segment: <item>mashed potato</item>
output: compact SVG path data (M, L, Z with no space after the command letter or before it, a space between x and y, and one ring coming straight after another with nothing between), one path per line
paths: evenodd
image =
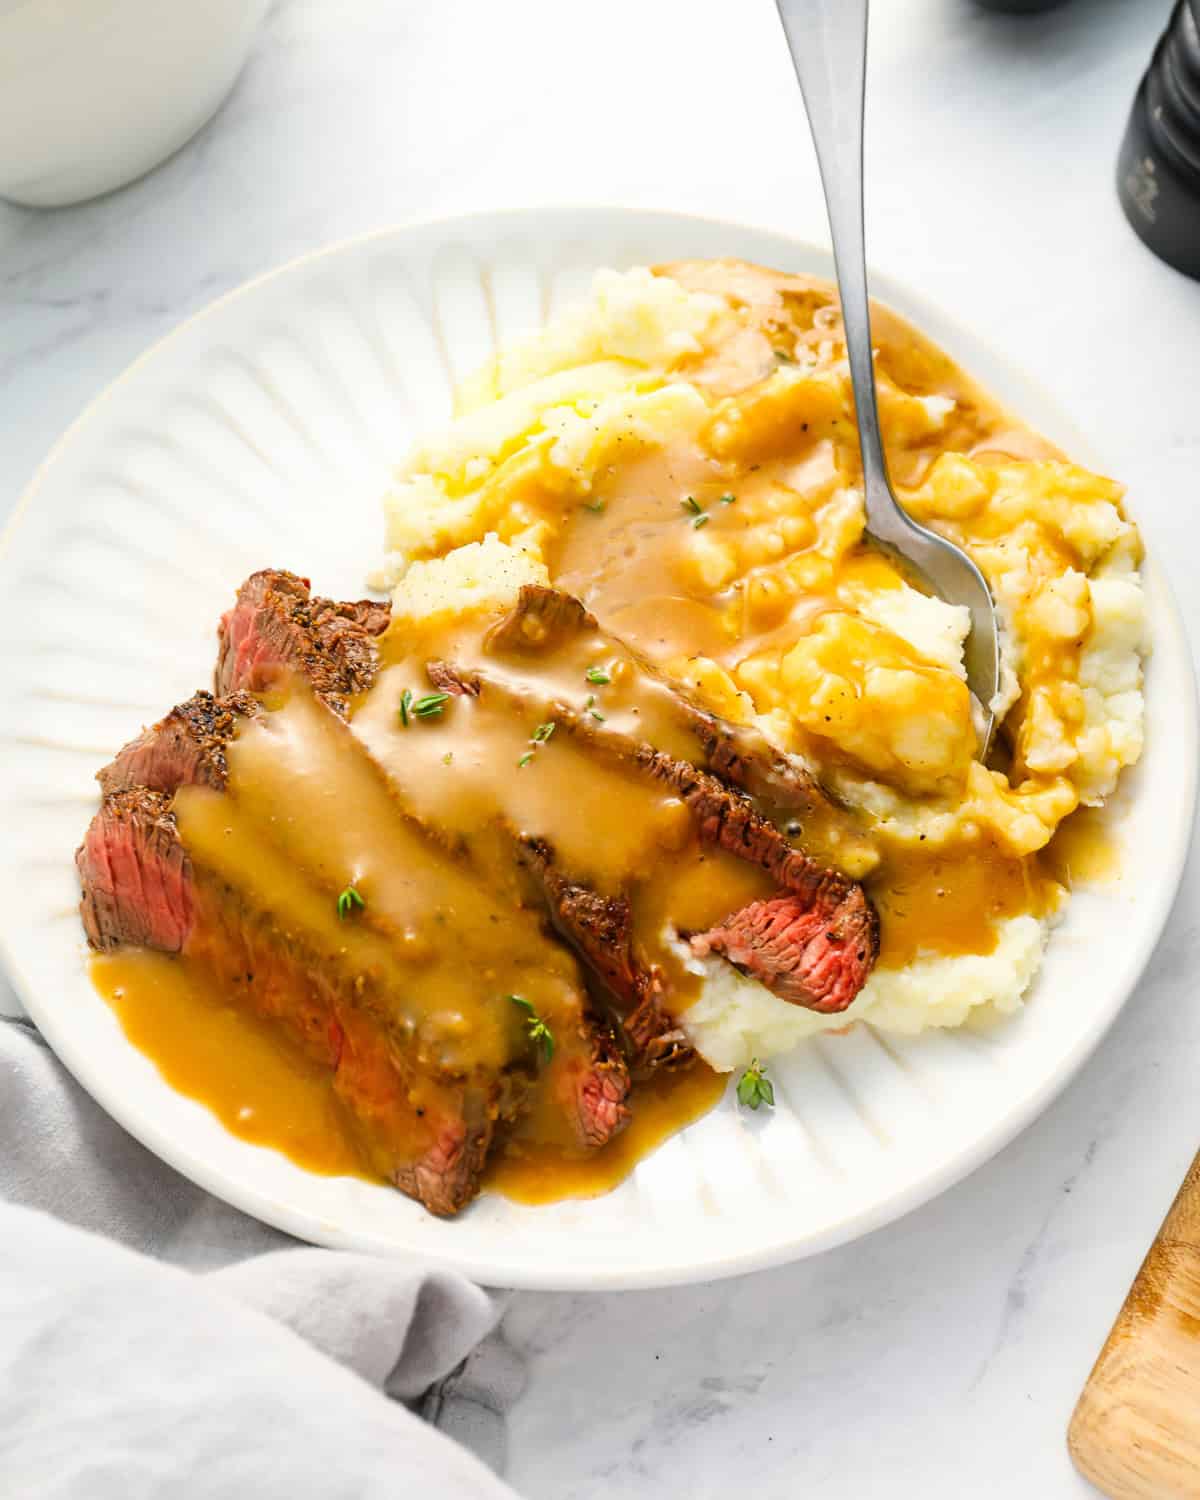
M922 593L863 542L864 514L849 375L833 291L823 283L731 263L692 263L652 271L598 272L590 297L535 336L509 347L464 387L449 427L414 448L385 500L387 553L375 581L392 588L399 615L503 603L524 582L552 579L582 595L599 617L728 718L755 722L782 748L804 759L869 830L879 849L885 951L866 987L847 1013L826 1018L783 1003L720 960L705 960L703 994L682 1019L701 1053L717 1068L734 1068L860 1018L899 1033L962 1024L971 1013L1015 1010L1035 975L1061 891L1037 862L1058 826L1080 804L1101 804L1143 749L1142 657L1146 649L1139 540L1114 483L1077 467L1015 423L918 334L884 311L877 320L880 405L894 483L911 513L970 551L990 581L1003 621L1004 675L993 709L1002 721L1005 767L980 765L963 662L968 613ZM1028 897L973 923L949 917L957 889L924 883L922 860L965 871L962 892L988 892L978 872L997 860ZM893 899L901 873L936 898L924 912Z

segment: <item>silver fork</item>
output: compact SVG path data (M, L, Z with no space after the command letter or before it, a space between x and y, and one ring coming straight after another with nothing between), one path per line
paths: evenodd
M982 573L962 549L908 517L891 490L881 436L876 397L865 256L863 205L863 136L869 0L776 0L803 97L818 158L834 253L861 448L868 537L883 550L900 555L948 603L968 606L972 626L964 649L968 684L984 713L979 755L986 754L994 725L990 706L999 685L999 640L993 599Z

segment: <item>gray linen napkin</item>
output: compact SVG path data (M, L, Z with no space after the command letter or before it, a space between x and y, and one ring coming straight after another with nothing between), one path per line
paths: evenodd
M521 1390L522 1366L493 1331L502 1310L499 1300L451 1273L364 1256L305 1248L207 1195L153 1157L102 1112L65 1072L28 1021L0 1019L0 1262L0 1493L57 1500L225 1500L395 1496L432 1485L449 1500L514 1500L513 1493L474 1457L412 1413L419 1412L495 1466L503 1460L504 1412Z

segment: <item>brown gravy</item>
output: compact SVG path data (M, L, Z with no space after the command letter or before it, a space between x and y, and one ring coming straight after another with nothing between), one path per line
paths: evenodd
M395 1012L388 1018L416 1047L420 1065L438 1068L502 1067L522 1046L516 1013L502 1002L507 993L522 993L549 1022L567 1032L582 1007L580 976L572 956L545 935L536 913L493 891L414 822L346 726L299 689L281 706L244 727L228 748L229 784L223 795L198 787L183 787L174 799L180 832L194 859L252 896L255 909L276 912L283 927L356 973L376 974ZM364 903L339 919L338 894L352 886Z
M989 954L997 943L996 923L1024 913L1042 916L1054 906L1054 886L1041 872L1036 861L1010 857L988 843L968 851L927 855L908 851L885 859L878 876L867 883L881 918L880 968L901 968L925 954Z
M1111 813L1105 808L1080 808L1063 821L1043 855L1043 866L1052 878L1068 888L1086 884L1107 884L1120 878L1120 841L1114 829Z
M604 1148L585 1154L526 1143L518 1132L492 1159L485 1177L485 1187L516 1201L528 1204L548 1203L566 1198L596 1197L619 1185L645 1157L669 1137L707 1113L723 1096L728 1076L719 1074L699 1061L679 1073L660 1074L637 1087L633 1117L628 1127Z
M333 1089L329 1070L307 1058L270 1024L215 995L207 975L184 960L142 949L92 958L92 983L112 1006L130 1043L151 1058L171 1088L205 1105L231 1134L254 1145L270 1147L310 1172L380 1181L361 1150L352 1125ZM565 1198L597 1196L616 1186L664 1139L697 1119L719 1100L727 1080L700 1063L684 1073L661 1075L639 1088L636 1113L628 1129L602 1149L587 1154L517 1136L497 1150L485 1179L485 1188L524 1203L547 1203Z
M204 1104L233 1135L252 1144L271 1147L306 1169L321 1175L372 1176L331 1084L331 1073L281 1036L278 1029L216 993L207 974L180 958L139 949L92 957L90 974L97 989L113 1008L129 1041L152 1060L173 1089Z

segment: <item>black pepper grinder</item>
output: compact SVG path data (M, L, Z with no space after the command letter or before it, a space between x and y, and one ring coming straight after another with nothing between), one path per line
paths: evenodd
M1200 0L1179 0L1137 92L1118 159L1117 188L1122 207L1134 231L1163 260L1188 276L1200 279Z

